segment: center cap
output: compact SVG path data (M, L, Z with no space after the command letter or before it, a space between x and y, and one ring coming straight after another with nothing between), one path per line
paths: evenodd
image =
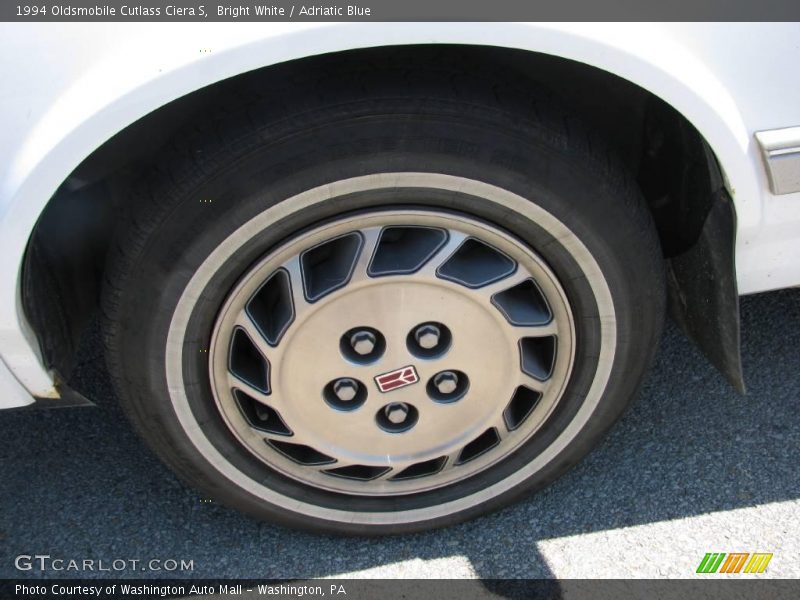
M412 364L377 376L374 379L379 390L384 393L414 384L418 382L419 378L415 368Z
M285 347L270 373L271 395L280 405L280 416L299 441L313 439L315 450L351 464L379 464L387 460L420 462L439 458L451 448L460 448L482 433L499 408L485 398L513 396L514 379L509 373L519 369L515 345L509 344L502 314L489 304L451 284L387 277L348 287L313 304L287 331L280 344ZM428 322L446 324L456 337L444 359L415 359L409 348L409 333ZM425 386L430 378L443 369L473 374L467 395L453 404L432 399ZM374 362L361 361L360 354L350 357L342 352L342 335L353 330L377 331L386 340L383 352ZM420 411L419 419L401 435L390 435L376 423L376 414L388 403L406 403ZM330 409L323 392L328 384L346 377L360 383L353 400L341 410ZM471 352L472 348L491 348L491 352ZM352 348L349 335L346 348Z

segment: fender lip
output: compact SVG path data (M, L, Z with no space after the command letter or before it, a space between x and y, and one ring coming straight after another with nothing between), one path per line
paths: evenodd
M760 147L763 160L768 177L771 192L776 195L781 195L800 192L800 126L756 132L755 137Z

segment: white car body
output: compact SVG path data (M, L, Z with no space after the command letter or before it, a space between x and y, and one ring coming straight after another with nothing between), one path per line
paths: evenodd
M800 24L592 24L378 23L362 24L276 23L152 24L1 24L0 28L0 250L0 409L31 404L34 397L58 397L52 374L43 366L35 336L26 322L21 303L21 265L32 229L51 196L81 161L120 130L164 104L207 85L258 68L298 58L354 48L427 43L499 46L560 56L603 69L635 83L667 102L697 128L718 158L737 214L736 269L739 292L745 294L800 285L800 191L774 194L755 133L800 127L800 79L792 75L800 62ZM796 129L778 138L776 157L798 154Z

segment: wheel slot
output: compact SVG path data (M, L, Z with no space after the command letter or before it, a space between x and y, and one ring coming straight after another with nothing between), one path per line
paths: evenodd
M294 309L289 275L285 270L279 269L264 283L248 302L246 306L246 312L258 330L271 346L276 346L285 332L294 320Z
M347 284L351 276L363 244L363 238L359 233L353 232L325 242L302 253L300 260L302 271L305 295L309 302L314 302Z
M444 468L446 461L446 457L441 457L434 459L414 464L404 469L389 479L393 481L398 481L418 478L436 474Z
M391 467L385 467L362 465L350 465L342 467L324 470L325 473L333 476L362 481L369 481L377 478L392 470Z
M229 370L234 376L255 389L266 394L270 393L270 383L269 379L270 371L269 363L257 348L244 329L237 327L234 332L230 348L229 361Z
M519 343L521 359L521 365L522 371L540 381L544 381L550 378L555 360L556 352L556 340L555 336L545 336L541 337L530 337L522 338Z
M244 417L253 428L264 432L287 436L293 436L292 432L275 409L256 400L243 391L238 389L234 389L233 393L241 412Z
M449 259L437 269L437 274L440 278L458 283L470 288L479 288L507 277L515 271L517 266L515 261L498 250L474 238L467 238Z
M492 302L503 314L509 323L518 326L539 326L548 324L552 319L552 313L540 289L533 279L528 279L515 286L492 296Z
M505 423L509 431L515 430L529 417L541 398L541 393L532 390L523 386L519 386L516 390L509 404L504 411L503 415Z
M456 461L456 465L461 465L477 458L490 450L499 444L500 438L497 432L494 428L490 428L465 446L460 452Z
M265 440L266 444L296 463L307 466L311 466L329 464L336 462L335 459L314 449L307 445L297 444L275 440Z
M447 232L441 229L425 227L386 227L382 231L374 254L368 268L368 274L372 277L413 273L426 264L447 241L448 237Z

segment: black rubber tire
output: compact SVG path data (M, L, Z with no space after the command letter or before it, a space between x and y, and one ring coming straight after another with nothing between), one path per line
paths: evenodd
M556 479L592 449L632 400L654 355L663 322L665 295L662 257L653 223L636 184L606 149L536 92L510 84L421 68L394 78L383 70L359 69L337 74L334 83L321 74L293 84L290 90L219 113L178 136L133 194L130 214L110 255L103 296L104 328L108 364L119 398L135 427L151 447L179 476L215 499L253 515L295 527L347 534L400 533L449 525L498 508ZM404 171L442 173L480 180L531 199L567 226L592 254L613 297L617 341L610 379L590 420L566 448L538 472L515 487L465 510L408 523L365 525L305 516L255 497L219 473L188 439L170 403L164 368L166 340L177 301L196 269L227 236L263 210L307 189L346 178L376 173ZM339 500L278 477L239 446L221 422L203 378L208 369L201 351L222 301L239 276L270 247L310 225L348 211L366 210L408 203L461 211L495 223L532 246L559 277L576 315L579 351L565 399L542 433L498 467L476 475L459 488L436 490L419 499L385 499L382 504L346 500L356 510L393 510L432 505L483 488L530 461L565 428L580 407L595 374L600 343L600 316L590 288L566 247L536 223L504 208L457 194L393 195L389 193L331 199L322 206L287 217L230 257L198 303L184 339L185 372L194 378L189 394L205 434L229 461L252 479L308 501L337 507Z

